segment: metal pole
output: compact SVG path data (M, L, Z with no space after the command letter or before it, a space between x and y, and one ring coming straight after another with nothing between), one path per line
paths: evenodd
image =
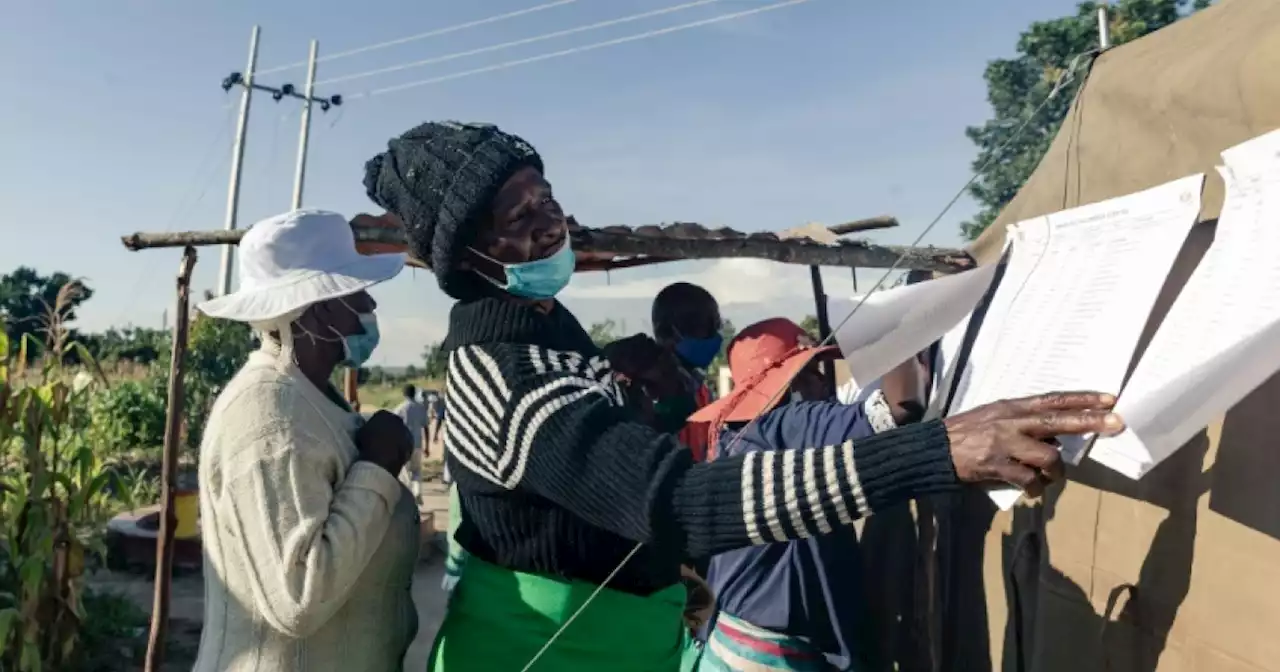
M827 297L824 290L820 266L810 266L811 281L814 295L816 314L819 330L819 339L825 341L831 333L831 328L828 314ZM836 388L834 367L830 364L825 364L823 370L827 383L834 394Z
M244 149L259 43L260 27L255 25L252 30L248 62L244 78L238 125L234 144L225 222L225 229L233 231L236 227ZM234 250L234 246L227 245L223 247L219 273L218 288L219 295L230 294Z
M305 87L305 97L301 120L301 125L298 154L292 205L292 210L301 208L311 118L312 100L316 71L318 48L318 40L311 40L310 46L307 77Z
M1108 6L1104 3L1097 7L1097 25L1098 29L1100 50L1105 51L1111 47L1111 39L1109 29Z

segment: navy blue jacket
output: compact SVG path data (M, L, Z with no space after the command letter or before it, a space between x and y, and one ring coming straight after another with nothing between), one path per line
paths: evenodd
M855 528L848 526L805 540L751 547L717 555L710 560L707 581L717 597L717 609L770 631L805 638L825 653L829 662L841 670L852 667L856 659L856 631L866 620L862 564ZM750 451L790 450L839 444L875 434L862 403L847 405L834 402L790 402L764 415L735 442L742 425L726 428L719 437L720 456L732 456Z

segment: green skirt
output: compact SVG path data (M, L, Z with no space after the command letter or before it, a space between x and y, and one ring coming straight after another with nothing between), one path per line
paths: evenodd
M436 637L428 668L430 672L521 672L591 594L597 586L508 570L470 557L452 596L444 622ZM600 592L529 670L560 672L582 670L620 672L690 672L696 668L700 650L693 642L682 620L687 590L680 583L645 598L605 588Z

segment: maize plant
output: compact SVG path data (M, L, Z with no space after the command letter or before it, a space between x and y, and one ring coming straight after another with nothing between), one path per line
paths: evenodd
M76 290L74 283L65 287L46 319L41 365L27 367L29 349L37 345L28 335L15 345L0 328L0 670L23 672L73 669L78 634L84 614L80 600L86 552L101 549L100 530L113 509L111 498L113 476L96 457L89 442L88 391L83 373L77 377L63 365L64 354L74 349L91 371L98 371L86 350L68 341L60 318Z

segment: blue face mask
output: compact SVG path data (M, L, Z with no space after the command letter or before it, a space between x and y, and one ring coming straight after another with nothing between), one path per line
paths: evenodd
M537 300L554 298L569 282L576 267L576 258L571 247L567 234L563 246L556 252L543 259L517 263L505 263L495 260L471 248L476 254L502 266L505 272L506 282L502 283L494 280L483 273L478 273L481 277L514 296Z
M719 333L707 338L697 338L683 337L675 344L675 351L686 363L698 368L706 368L715 358L719 354L723 340Z
M357 315L364 333L343 336L341 341L343 346L344 358L341 363L351 368L358 368L364 365L369 359L372 353L379 343L380 335L375 313L363 313Z

